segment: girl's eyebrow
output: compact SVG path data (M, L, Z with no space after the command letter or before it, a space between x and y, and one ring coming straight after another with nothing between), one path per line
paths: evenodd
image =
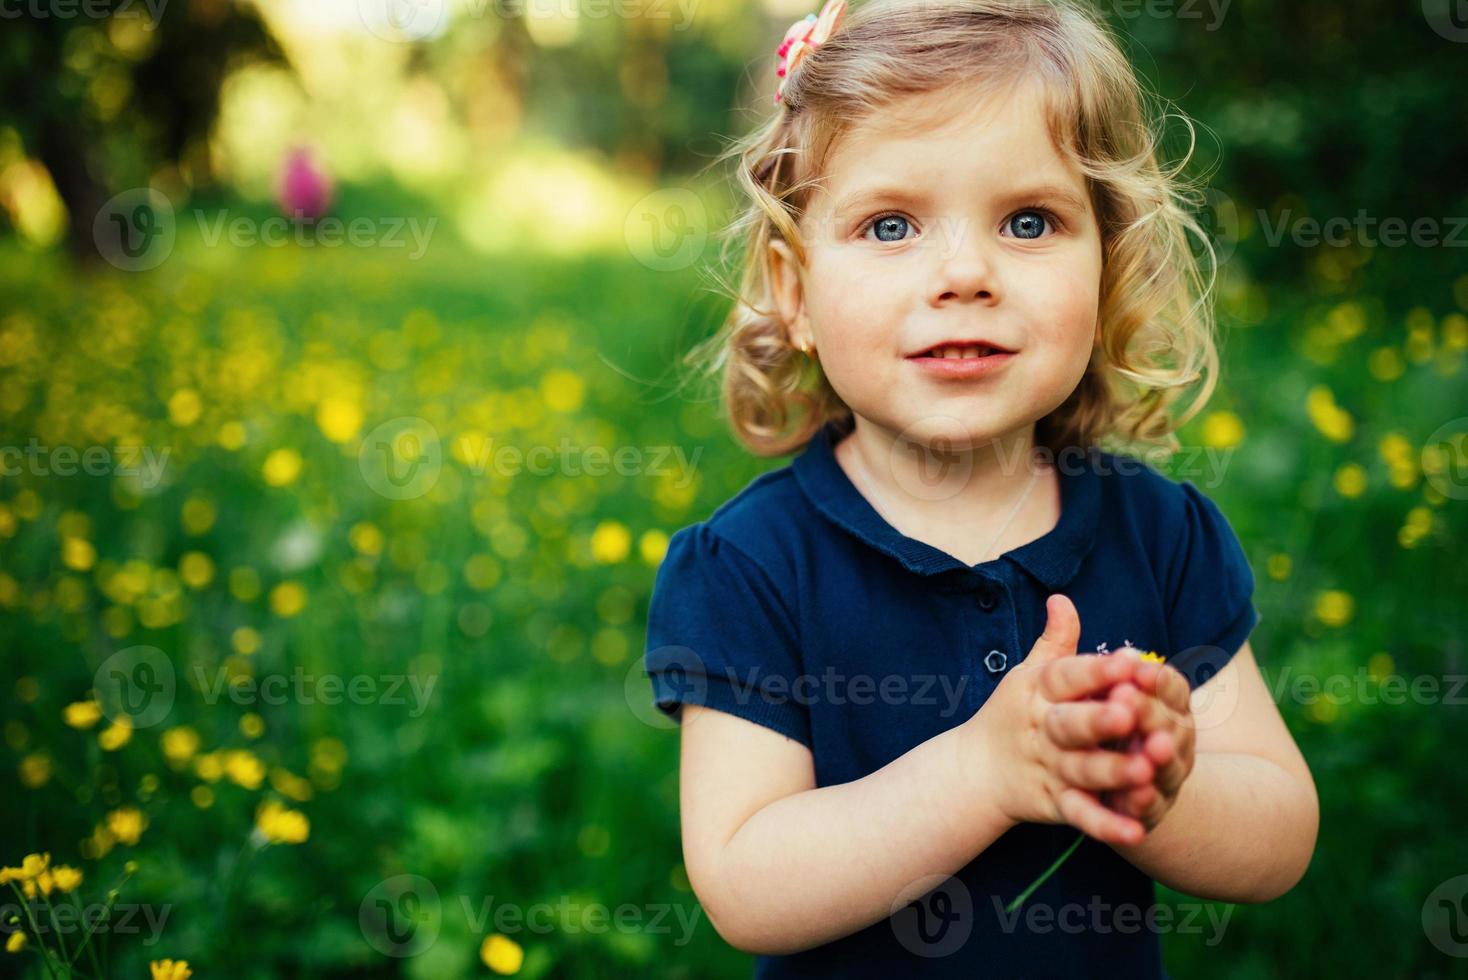
M880 202L891 203L920 203L926 198L923 192L904 187L871 186L857 188L839 199L834 209L835 213L843 213L860 205L872 205Z
M1046 184L1027 188L1015 192L1008 196L1013 199L1025 199L1032 202L1046 201L1051 204L1066 205L1077 211L1085 211L1087 206L1085 200L1068 187L1052 184Z
M924 192L907 187L876 185L869 187L859 187L841 197L833 210L837 215L860 206L872 206L882 203L901 203L918 204L927 200ZM1001 200L1008 202L1023 200L1029 202L1045 201L1051 204L1064 205L1081 212L1086 211L1086 201L1069 188L1055 184L1042 184L1018 189L1004 194Z

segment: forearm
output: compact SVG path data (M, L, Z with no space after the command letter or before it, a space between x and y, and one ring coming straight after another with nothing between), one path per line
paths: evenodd
M1169 888L1205 899L1248 903L1268 901L1288 891L1304 875L1314 849L1318 827L1318 802L1314 787L1270 761L1253 755L1229 753L1199 753L1170 810L1138 845L1115 845L1115 850L1138 868Z
M914 892L913 885L928 876L952 874L989 846L1011 826L985 789L989 763L971 731L961 726L925 742L867 777L847 783L809 790L779 799L754 813L730 838L718 861L716 896L700 897L715 926L730 943L751 953L782 954L809 948L849 934L891 915L895 901L918 898L938 882L932 880Z

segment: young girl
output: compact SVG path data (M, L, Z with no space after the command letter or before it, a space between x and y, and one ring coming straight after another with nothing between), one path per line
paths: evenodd
M735 232L744 245L740 300L712 347L734 433L759 455L799 454L672 538L650 601L646 663L657 705L681 723L681 821L688 878L714 926L729 943L758 955L759 976L1161 976L1159 932L1170 929L1221 939L1214 906L1157 906L1153 882L1219 902L1264 902L1286 892L1305 873L1316 837L1318 805L1311 775L1265 688L1246 638L1259 620L1249 564L1225 517L1198 488L1098 445L1178 447L1172 430L1204 406L1217 375L1206 280L1189 246L1202 233L1156 152L1161 127L1104 23L1071 0L873 0L850 11L834 0L786 34L772 120L733 151L751 205ZM1179 420L1167 413L1181 390L1202 378L1202 391ZM1078 845L1017 909L1012 903L1083 835Z

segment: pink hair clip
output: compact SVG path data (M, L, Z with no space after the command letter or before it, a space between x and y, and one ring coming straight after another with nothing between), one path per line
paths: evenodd
M781 103L786 84L803 57L823 44L839 24L847 6L846 0L827 0L818 14L809 14L794 23L787 31L776 53L780 60L777 71L780 80L774 98L776 104Z

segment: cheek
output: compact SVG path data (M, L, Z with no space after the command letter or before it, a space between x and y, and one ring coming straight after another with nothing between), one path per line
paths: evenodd
M1043 283L1036 282L1031 285L1037 315L1032 319L1033 339L1055 350L1070 352L1084 363L1094 342L1099 312L1100 282L1101 269L1099 257L1094 261L1084 261L1068 266L1063 275L1046 274Z
M873 353L890 354L893 337L894 310L902 291L891 278L874 275L859 262L840 259L837 255L816 253L813 257L807 282L807 309L823 363L832 366L844 362L854 362L870 357Z

